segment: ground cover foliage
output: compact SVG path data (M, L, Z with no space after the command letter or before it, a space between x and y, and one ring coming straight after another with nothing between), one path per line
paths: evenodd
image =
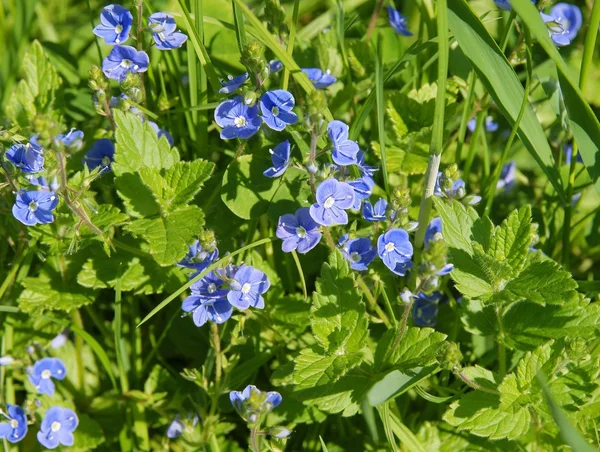
M0 436L5 450L343 451L594 450L600 447L598 420L600 416L600 264L600 133L598 92L600 3L515 0L329 1L134 0L111 4L95 0L0 1L0 211L0 314L2 333L0 356Z

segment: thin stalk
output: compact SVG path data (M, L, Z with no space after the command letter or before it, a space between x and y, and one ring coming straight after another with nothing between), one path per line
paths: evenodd
M308 299L307 288L305 279L302 267L298 256L296 251L292 249L292 255L296 265L299 274L303 292L303 296L306 301Z
M391 328L392 326L387 315L383 311L378 304L376 300L371 293L368 287L362 278L363 277L357 277L356 281L357 281L358 285L361 289L369 302L379 317L386 326L386 327Z
M508 43L509 36L513 26L514 21L516 17L516 12L513 10L511 10L508 21L505 27L504 28L502 37L501 35L500 43L500 47L503 53L505 52L506 47Z
M502 379L506 374L507 370L506 349L504 343L504 338L505 334L504 329L502 318L502 313L500 309L496 307L496 311L498 327L499 332L497 338L498 352L499 374Z
M382 293L384 299L387 312L393 323L395 325L397 324L397 320L394 313L393 308L387 293L385 289L385 287L382 281L379 281L381 293Z
M293 10L292 19L286 52L291 58L293 53L297 28L297 23L299 11L299 0L295 0ZM290 73L288 68L284 67L283 79L282 84L282 90L288 90L289 79Z
M487 110L480 110L476 118L476 127L471 137L471 140L469 146L469 150L462 175L463 180L467 181L477 152L477 145L479 138L481 134L485 133L485 125L487 114Z
M389 186L386 155L385 138L385 115L384 92L384 84L382 62L381 35L376 43L376 63L375 67L376 87L377 120L378 122L378 136L382 159L382 169L385 191L389 196Z
M220 385L222 373L222 367L221 346L219 332L218 328L218 324L211 322L212 341L215 351L215 382L217 398L220 390Z
M366 34L366 41L370 41L371 35L375 27L379 13L383 5L384 1L385 0L378 0L378 1L371 16Z
M455 161L457 165L460 165L462 150L465 141L467 126L470 119L471 110L470 106L474 95L476 80L476 75L473 69L469 74L467 81L468 88L467 95L464 102L464 107L459 128Z
M425 177L425 184L419 212L419 216L418 220L419 224L416 234L415 241L415 248L419 254L423 245L426 228L429 222L431 207L431 197L434 191L436 178L439 168L443 146L444 122L444 114L446 98L446 85L448 68L449 52L449 35L447 13L447 0L438 0L437 5L438 9L437 14L438 48L438 89L435 106L435 112L429 161Z
M84 370L83 347L83 338L79 335L75 335L75 344L77 360L76 360L78 376L79 391L85 395L85 375ZM75 325L82 330L85 330L80 312L77 310L72 311L72 319Z
M579 86L582 91L584 91L589 75L590 70L591 68L598 31L600 24L600 2L594 0L589 25L587 28L580 73Z
M531 87L532 65L532 57L530 49L530 38L528 28L525 32L527 36L528 45L526 47L526 81L524 95L519 113L513 127L502 153L499 161L490 180L485 194L486 202L484 214L489 216L492 207L497 185L504 165L510 149L519 129L520 124L525 112Z

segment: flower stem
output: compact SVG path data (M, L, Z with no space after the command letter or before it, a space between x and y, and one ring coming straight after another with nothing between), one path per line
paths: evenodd
M367 299L379 317L386 326L386 327L391 328L392 326L387 316L378 304L376 300L371 293L368 287L360 275L356 280L360 288L361 288Z
M371 17L369 23L368 28L366 34L366 39L367 43L370 40L371 36L376 24L379 13L383 5L384 1L385 0L378 0L378 1L374 9Z

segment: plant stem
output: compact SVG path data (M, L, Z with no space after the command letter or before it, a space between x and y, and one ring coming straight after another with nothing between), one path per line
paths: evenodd
M579 85L580 89L584 91L587 81L592 63L597 36L600 23L600 2L594 0L589 25L587 28L584 48L581 66Z
M384 187L387 195L390 195L389 186L385 140L385 116L384 93L384 86L382 62L381 35L376 42L376 62L375 69L376 91L377 116L378 126L378 135L382 161L382 174L384 182Z
M369 22L368 28L366 34L366 39L367 43L370 40L371 36L376 24L379 13L383 5L384 1L385 0L378 0Z
M83 348L83 339L78 333L75 337L75 343L77 359L76 361L78 374L79 392L85 396L85 376L84 371ZM80 312L77 310L72 311L72 319L75 325L82 330L85 330L81 316Z
M464 382L469 386L474 389L496 395L500 395L500 392L498 391L487 388L476 383L471 380L461 372L458 372L456 375Z
M459 128L455 161L457 165L460 165L462 150L466 136L467 124L470 119L470 115L471 111L470 107L474 95L476 80L476 75L474 70L471 70L467 79L468 88L467 95L464 102L463 112L461 118L461 122Z
M398 324L397 323L397 320L394 313L393 308L387 293L385 289L385 287L382 281L379 281L381 291L385 302L386 308L391 319L394 325Z
M300 0L295 0L292 15L292 19L286 52L291 57L293 53L294 47L297 28L297 24L299 9ZM283 79L282 84L282 89L287 91L288 87L290 73L288 68L284 67Z
M358 276L356 280L360 288L361 288L367 299L379 317L388 328L391 328L392 326L387 315L383 311L378 304L376 300L371 293L368 287L362 278Z
M220 384L222 373L222 365L221 348L219 332L218 328L218 324L211 322L212 339L215 350L215 385L217 389L217 397L220 390Z
M497 320L499 333L497 338L498 346L498 352L499 374L502 379L506 374L507 369L506 356L506 349L503 341L504 341L505 334L503 325L502 316L503 314L501 309L498 306L496 309Z
M431 207L431 196L433 196L434 189L441 158L441 153L443 148L444 118L446 98L446 84L448 68L449 52L449 37L447 13L447 0L438 0L437 5L437 16L438 50L439 55L438 62L438 76L437 85L438 89L436 98L434 119L429 161L425 178L425 182L423 194L421 201L418 220L419 223L415 238L416 261L420 256L420 252L423 245L426 228L429 222Z

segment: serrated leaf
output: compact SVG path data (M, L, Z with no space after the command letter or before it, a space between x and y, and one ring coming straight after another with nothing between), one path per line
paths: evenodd
M115 135L116 139L114 161L111 167L117 177L127 173L134 173L144 167L163 169L168 169L179 161L179 154L175 148L171 148L167 140L164 136L159 139L157 134L147 122L143 122L139 117L133 114L115 110L114 116L117 127Z
M474 223L479 217L474 209L470 207L466 207L457 201L453 200L449 203L437 197L433 197L434 204L442 220L444 240L449 247L464 251L469 254L472 254L472 234L471 230Z
M201 209L196 206L189 206L177 210L164 217L153 218L136 220L126 227L129 232L144 239L149 245L150 253L159 264L163 266L172 265L183 258L188 251L188 245L192 243L199 233L204 224L204 215Z
M214 167L214 163L199 159L191 162L178 162L166 171L147 167L140 168L139 173L142 183L148 187L157 203L161 206L163 212L169 212L190 202L200 190L205 182L210 176Z
M296 390L309 389L329 385L336 382L342 377L351 369L360 364L363 358L362 353L350 353L343 355L335 355L325 356L309 349L303 349L295 360L294 375L294 382L296 385Z
M494 290L493 281L488 272L480 266L480 264L469 252L453 248L451 250L452 260L455 266L451 274L452 279L455 281L457 289L464 295L471 298L487 298L492 295ZM446 233L444 229L444 238L446 237Z
M159 203L153 195L149 187L142 182L139 172L134 173L126 173L115 178L115 184L119 197L123 200L126 210L130 216L138 218L147 217L157 215L161 212Z
M521 209L513 211L503 222L500 226L496 227L494 236L490 246L490 255L500 261L506 261L513 270L520 271L523 267L527 256L529 252L529 247L531 243L531 209L529 205L525 205Z
M363 349L368 335L368 322L364 303L360 294L354 286L354 275L347 262L339 251L335 250L330 255L328 262L323 264L320 277L316 283L316 290L313 295L313 305L311 309L311 322L313 333L318 342L328 354L342 355L348 353L357 352Z
M439 346L445 339L447 335L437 332L430 328L425 328L409 327L401 338L399 338L399 327L395 327L387 331L378 342L374 358L374 364L376 369L383 370L391 367L402 370L428 366L436 362L436 357Z
M24 288L18 299L19 309L28 313L38 315L47 310L55 310L70 311L93 302L94 298L94 291L73 285L62 286L59 274L57 274L52 277L45 272L36 277L27 277L21 283Z
M532 382L537 382L537 375L546 365L550 359L552 354L552 348L551 350L552 341L537 348L533 351L527 352L519 362L515 371L516 379L519 391L525 393L529 393Z
M498 324L496 311L494 305L485 304L483 301L474 299L461 300L460 306L461 314L461 320L467 331L480 336L490 336L496 334Z

